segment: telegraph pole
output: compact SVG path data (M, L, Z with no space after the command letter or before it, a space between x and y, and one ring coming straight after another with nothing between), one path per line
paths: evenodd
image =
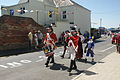
M102 18L100 18L100 27L102 27Z

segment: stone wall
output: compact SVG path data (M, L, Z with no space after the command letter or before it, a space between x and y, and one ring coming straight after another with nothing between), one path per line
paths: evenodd
M8 50L12 49L27 48L28 46L28 36L27 36L30 31L33 30L40 30L43 34L47 31L45 29L42 25L38 25L32 18L23 17L13 16L4 15L0 17L0 50Z

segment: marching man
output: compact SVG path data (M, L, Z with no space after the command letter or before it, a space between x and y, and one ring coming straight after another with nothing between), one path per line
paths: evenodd
M89 41L88 41L84 51L84 53L86 53L85 63L86 61L87 63L87 57L91 56L92 58L92 62L94 62L94 50L93 52L94 47L94 43L91 36L90 38L89 36ZM86 51L86 49L87 49L87 50Z
M70 67L68 71L69 72L73 71L71 70L73 69L77 69L76 62L75 58L76 60L76 54L78 49L78 45L79 37L77 34L77 32L74 27L71 31L72 37L71 35L70 39L68 43L69 51L70 55L71 53L70 60L71 58Z
M66 29L64 37L65 38L64 43L64 51L62 55L61 56L63 59L64 57L64 56L67 50L69 39L69 38L71 35L68 29L67 31Z
M47 68L48 66L48 65L51 58L51 62L49 63L55 63L54 60L54 54L53 50L57 48L56 47L55 43L57 42L57 38L55 33L53 32L53 28L50 26L46 28L47 30L46 37L45 35L44 41L45 47L43 49L45 48L45 51L43 52L48 53L45 55L49 58L47 58L47 62L45 64Z

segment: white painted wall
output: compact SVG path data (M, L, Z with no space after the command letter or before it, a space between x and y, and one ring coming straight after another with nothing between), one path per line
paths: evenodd
M9 15L10 11L10 9L14 9L15 13L14 12L14 16L18 16L29 17L33 18L34 20L40 24L44 25L44 23L45 25L47 21L47 23L51 23L55 22L55 15L53 15L53 18L49 18L48 16L48 12L49 10L53 10L54 12L55 8L53 6L47 5L46 5L42 2L38 0L34 1L32 0L28 3L25 3L16 5L14 6L7 7L6 6L7 10L8 11L2 10L2 14L6 14ZM27 12L24 14L20 14L16 11L18 10L22 7L26 7L24 8L29 11L33 10L33 12ZM38 10L38 14L37 12Z
M75 23L78 27L79 29L80 27L82 35L85 31L86 31L90 32L91 24L91 12L88 10L81 7L77 5L75 5L74 10L74 21Z
M61 21L65 21L74 22L74 6L72 5L73 6L68 6L62 7L60 8L61 14ZM67 12L67 19L63 19L62 16L62 12L65 11ZM73 13L73 14L72 15L72 13Z
M26 3L15 5L16 6L7 7L8 10L7 11L3 11L2 9L2 14L8 14L8 16L10 12L9 11L10 9L14 9L15 11L15 16L31 17L32 18L37 22L37 18L38 16L38 23L43 25L46 24L50 24L54 22L56 22L57 27L55 28L54 28L57 35L58 36L60 36L61 33L66 30L70 30L70 22L75 22L73 23L79 27L77 28L80 28L82 33L86 32L84 31L89 31L90 33L91 23L91 12L88 10L80 6L75 4L73 5L68 6L60 7L58 11L59 11L59 15L58 13L59 16L56 16L54 13L53 16L51 19L48 17L48 11L51 10L55 11L56 8L54 7L56 6L46 3L45 4L43 0L30 0L29 4L28 2ZM22 7L26 7L24 8L29 11L32 10L33 10L35 11L31 13L29 12L26 13L21 15L17 12L16 11ZM63 11L67 11L67 19L63 20L65 19L62 19L62 13ZM38 15L37 15L37 11L35 10L38 10ZM71 13L73 12L73 14L69 14Z
M69 22L56 22L56 27L53 27L55 33L56 33L58 39L63 31L70 30L70 29L69 25L70 26Z

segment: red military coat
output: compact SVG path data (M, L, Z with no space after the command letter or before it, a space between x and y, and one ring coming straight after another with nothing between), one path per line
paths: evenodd
M44 43L45 42L53 44L57 42L57 39L56 34L52 32L53 33L46 33L46 35L44 39Z
M75 47L77 47L76 58L79 59L83 57L83 52L82 43L80 37L76 35L77 36L71 36L70 39L71 40L73 41Z
M69 37L69 40L72 40L75 47L79 46L78 45L79 36L75 35L77 36L73 36Z

